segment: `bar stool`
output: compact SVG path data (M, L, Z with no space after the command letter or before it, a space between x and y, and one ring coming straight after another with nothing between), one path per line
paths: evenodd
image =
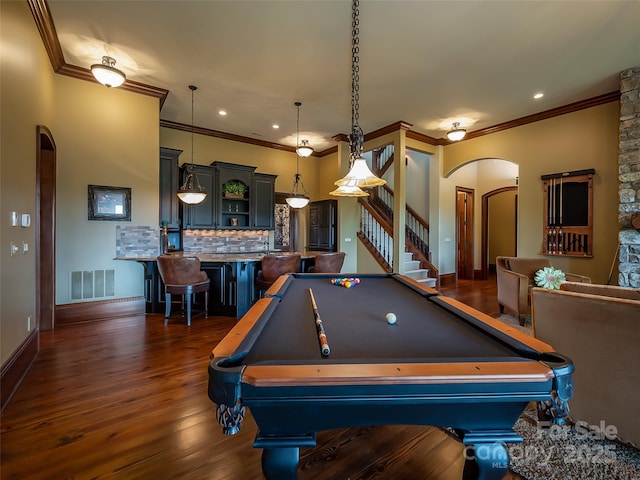
M261 298L264 292L283 274L300 272L301 266L301 256L298 254L287 255L275 254L271 254L263 256L261 263L261 268L258 273L256 279L256 283L259 289Z
M167 324L171 313L171 298L172 294L181 295L182 299L182 310L184 313L184 304L186 300L186 312L187 326L191 326L191 305L197 293L204 292L205 301L204 310L204 316L208 317L208 294L210 283L207 272L200 270L200 260L196 257L186 257L175 255L162 255L157 257L157 263L160 274L165 285L165 301L166 303L164 324ZM192 293L194 296L192 300Z
M310 266L307 271L310 273L340 273L345 257L345 252L334 252L330 253L325 253L315 256L314 265Z

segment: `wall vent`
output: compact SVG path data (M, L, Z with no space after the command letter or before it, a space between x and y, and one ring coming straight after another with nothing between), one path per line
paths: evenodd
M98 298L111 297L115 297L115 270L111 269L110 270L72 271L70 274L70 284L71 300L80 300Z

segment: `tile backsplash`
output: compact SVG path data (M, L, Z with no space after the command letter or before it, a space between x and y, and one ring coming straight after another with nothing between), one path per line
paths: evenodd
M266 230L183 230L183 247L185 252L196 253L201 253L256 252L265 250L265 242L269 242L269 232Z
M188 253L225 253L248 252L260 252L265 250L265 242L269 242L269 230L197 230L183 230L182 235L183 250ZM160 252L160 239L161 231L159 227L141 226L116 226L116 258L143 258L156 257Z
M159 227L140 226L116 226L116 258L134 258L155 257L159 255L160 251L160 236L161 232Z

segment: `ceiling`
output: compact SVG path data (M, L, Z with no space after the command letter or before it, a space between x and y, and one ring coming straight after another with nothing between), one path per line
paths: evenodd
M161 119L191 125L191 83L199 87L194 96L194 124L200 127L289 146L296 145L296 101L301 101L300 133L318 152L336 145L333 136L351 131L351 2L343 0L161 1L48 0L49 6L66 64L88 68L106 54L114 57L128 79L170 91L160 113ZM640 64L640 1L508 1L362 0L360 6L360 124L365 133L402 121L412 124L412 130L436 138L443 138L453 121L458 121L471 132L618 90L620 71ZM543 99L533 100L534 92L544 91ZM223 117L217 113L222 108L229 113Z

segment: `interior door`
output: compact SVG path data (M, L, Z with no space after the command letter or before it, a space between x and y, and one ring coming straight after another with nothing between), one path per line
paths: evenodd
M36 182L37 212L35 224L36 232L36 292L38 308L36 326L41 330L52 330L54 326L55 292L55 211L56 189L56 146L51 131L45 126L38 124L36 134Z
M473 240L473 223L474 201L474 190L462 187L456 187L456 231L457 253L457 278L462 279L474 279L474 264L473 253L474 249Z

